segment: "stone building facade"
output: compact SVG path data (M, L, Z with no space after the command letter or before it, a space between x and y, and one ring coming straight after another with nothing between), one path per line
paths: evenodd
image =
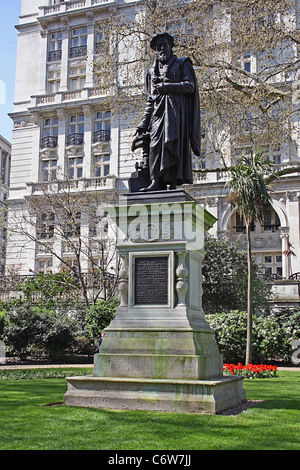
M0 275L3 275L5 271L6 246L7 238L6 217L7 211L7 203L9 182L10 172L11 144L4 138L0 135Z
M33 197L37 198L55 183L57 192L66 181L74 193L96 192L98 200L110 198L115 201L119 193L127 190L129 177L134 168L135 161L130 151L131 141L135 130L128 119L111 111L107 105L105 93L98 84L91 64L95 61L102 41L101 20L114 9L127 14L137 14L137 5L142 6L143 2L136 0L129 1L101 0L22 0L22 4L18 32L17 61L14 108L11 116L13 123L12 155L10 179L8 226L13 226L24 209L24 203ZM262 274L274 281L286 280L300 273L300 173L292 173L275 182L272 194L274 212L266 218L263 225L256 224L252 229L253 251L262 267ZM226 199L228 173L217 169L213 172L195 173L194 184L186 187L187 191L204 205L218 220L211 231L215 236L227 236L232 240L246 240L243 222L231 209ZM59 267L59 261L38 247L33 237L25 242L20 235L12 235L8 243L6 262L7 269L16 264L20 273L56 271ZM268 150L271 160L281 169L300 162L299 143L296 137L294 146L287 146L284 141L270 145ZM205 157L206 135L203 131L203 159L195 164L195 169L207 169L220 166L213 157ZM250 56L243 59L243 66L246 71L255 65L256 57ZM62 259L67 254L63 252L63 243L57 244ZM289 247L296 255L288 256L284 255ZM89 221L81 219L80 223L88 225ZM299 301L298 293L294 300Z

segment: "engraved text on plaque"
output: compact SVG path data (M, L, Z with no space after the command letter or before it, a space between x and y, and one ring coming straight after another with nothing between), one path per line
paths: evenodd
M143 257L135 257L135 280L134 289L135 305L167 305L169 301L168 290L168 256L147 256Z

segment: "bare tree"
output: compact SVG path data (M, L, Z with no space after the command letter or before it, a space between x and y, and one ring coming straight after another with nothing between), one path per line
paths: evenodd
M213 167L218 161L226 168L234 157L232 149L240 147L263 148L270 144L285 141L290 145L292 157L296 158L297 150L295 142L298 136L299 107L295 102L295 82L299 77L299 60L297 50L300 38L296 23L297 4L296 0L196 0L189 2L182 0L157 0L135 10L130 16L121 15L118 11L112 12L99 26L103 34L103 44L93 68L99 78L99 84L107 89L107 100L112 108L123 114L133 112L138 123L138 110L142 111L145 101L145 69L155 60L149 45L150 39L154 34L168 30L175 38L177 56L189 56L192 60L197 74L203 111L203 129L205 129L206 145L203 150L209 155L213 155Z
M68 270L72 275L71 285L81 294L87 304L95 303L101 298L108 299L115 295L118 282L118 260L115 248L116 238L112 225L108 226L105 209L109 201L95 192L84 192L74 189L74 181L65 181L60 183L56 182L42 185L43 189L39 194L28 196L21 212L16 212L16 216L9 226L13 235L21 239L28 250L33 249L33 257L37 253L40 257L44 255L52 258L56 268L54 271Z

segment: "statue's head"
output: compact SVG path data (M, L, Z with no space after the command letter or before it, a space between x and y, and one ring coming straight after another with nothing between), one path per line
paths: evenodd
M171 55L173 54L172 49L174 46L174 38L170 35L167 33L162 33L153 37L150 43L150 47L154 50L156 51L156 55L157 59L161 61L162 63L166 63Z

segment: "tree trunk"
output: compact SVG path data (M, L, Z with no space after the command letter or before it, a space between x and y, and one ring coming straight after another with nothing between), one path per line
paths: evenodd
M246 222L247 242L247 251L248 273L248 282L247 305L247 334L246 355L246 359L245 361L246 365L252 363L252 315L253 307L252 284L252 272L251 253L251 249L250 226L250 222Z

